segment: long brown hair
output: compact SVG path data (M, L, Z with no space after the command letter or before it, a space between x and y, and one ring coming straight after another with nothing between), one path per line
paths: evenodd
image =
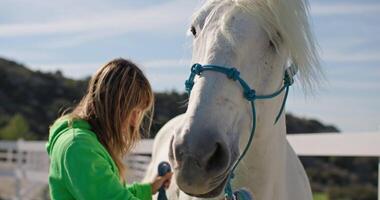
M71 115L73 119L78 118L88 121L100 141L108 151L116 164L119 171L121 181L125 184L125 167L123 163L123 157L131 150L141 137L141 131L145 128L149 132L152 120L154 97L151 87L147 79L139 68L133 62L123 59L116 59L111 61L98 70L91 79L89 84L87 93L80 102L69 115ZM138 117L133 124L129 124L133 114L136 109L140 111ZM142 126L143 122L148 122L146 127Z

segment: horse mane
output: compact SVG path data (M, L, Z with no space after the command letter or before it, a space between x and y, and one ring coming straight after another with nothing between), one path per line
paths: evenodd
M311 89L318 84L323 77L323 73L320 64L320 58L317 49L317 43L315 42L314 35L310 27L309 5L307 0L224 0L211 0L207 3L224 2L233 2L237 7L253 16L261 23L263 28L267 33L273 44L277 47L285 48L286 55L283 57L289 59L286 61L298 65L300 75L298 76L304 90Z

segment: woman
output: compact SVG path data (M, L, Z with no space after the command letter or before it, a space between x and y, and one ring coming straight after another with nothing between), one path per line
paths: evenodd
M134 146L140 140L140 131L145 127L141 127L144 118L152 114L154 98L150 84L140 69L132 62L122 59L115 59L99 69L90 81L87 93L71 113L67 114L60 118L51 126L47 146L47 150L51 161L50 165L49 184L51 199L56 200L67 199L94 200L98 199L133 200L150 200L161 186L169 187L172 172L162 177L157 176L152 183L135 183L127 186L125 181L126 170L123 164L123 158Z

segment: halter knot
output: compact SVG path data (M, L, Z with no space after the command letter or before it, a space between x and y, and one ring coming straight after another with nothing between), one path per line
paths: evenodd
M249 101L254 101L256 98L256 91L252 89L250 90L248 90L244 92L244 97Z
M292 85L294 82L294 77L298 71L298 66L295 64L293 64L285 70L284 80L284 84L288 86Z
M192 89L194 85L194 81L195 75L200 75L200 74L204 69L201 64L197 63L195 64L191 67L191 74L188 80L185 81L185 87L187 92L188 92L189 94Z
M235 68L230 68L227 72L226 74L228 78L233 80L235 81L239 78L240 74L240 72Z
M284 78L284 85L289 86L293 84L294 82L294 78L290 75L288 75L290 74L286 72Z
M192 72L198 75L200 75L200 74L203 70L203 68L201 64L197 63L193 65L191 69Z

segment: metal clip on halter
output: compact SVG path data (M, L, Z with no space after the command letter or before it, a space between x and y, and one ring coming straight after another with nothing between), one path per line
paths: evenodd
M171 172L171 168L169 163L164 161L165 162L161 162L158 167L158 174L159 176L163 176L168 173ZM159 190L158 196L158 200L167 200L166 191L165 193L165 189L162 185L161 188Z
M235 191L233 196L234 200L253 200L252 194L247 190L245 189L240 189L236 191Z

